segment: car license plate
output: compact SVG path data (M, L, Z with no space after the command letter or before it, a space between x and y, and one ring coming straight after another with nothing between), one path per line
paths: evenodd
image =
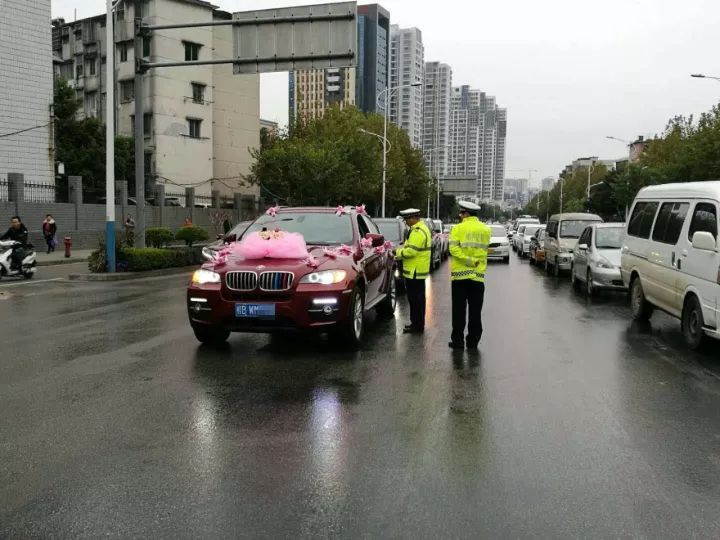
M250 304L242 303L235 305L235 316L238 318L256 318L270 320L275 319L275 304Z

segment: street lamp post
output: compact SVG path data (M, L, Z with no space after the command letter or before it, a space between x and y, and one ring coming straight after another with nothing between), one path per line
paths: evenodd
M385 163L387 153L389 152L392 146L390 142L387 139L387 138L377 133L367 130L363 128L358 128L359 132L376 137L382 143L383 147L383 159ZM383 188L382 209L382 213L384 218L385 212L385 166L384 164L383 171Z
M376 97L376 103L379 104L380 99L385 93L384 112L383 148L383 160L382 183L382 202L381 217L386 218L386 185L387 163L387 133L389 110L389 103L392 93L393 92L401 88L422 86L421 81L409 84L401 85L394 87L389 87L379 93Z

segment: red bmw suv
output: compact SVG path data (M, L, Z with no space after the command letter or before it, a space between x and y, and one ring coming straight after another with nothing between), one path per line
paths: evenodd
M349 345L356 346L363 340L364 312L374 308L382 315L393 316L396 305L395 262L391 249L386 249L385 240L376 224L365 214L350 206L343 209L307 207L303 208L279 208L274 215L263 215L250 225L242 236L263 231L277 231L302 234L314 261L276 258L250 259L231 257L222 265L210 260L195 272L187 290L187 304L190 323L198 340L204 343L216 344L224 342L231 332L254 332L267 333L280 330L311 329L341 334ZM337 248L344 245L350 248L338 255Z

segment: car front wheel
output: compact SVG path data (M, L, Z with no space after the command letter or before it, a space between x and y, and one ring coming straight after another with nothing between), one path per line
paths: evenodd
M593 284L593 280L592 275L590 270L588 270L587 273L585 285L585 291L587 296L593 298L591 297L595 296L596 290Z
M364 333L364 297L362 289L356 288L352 294L346 320L340 325L340 337L352 348L357 348L361 344Z
M201 343L213 346L219 346L226 342L230 334L228 330L219 327L200 325L191 325L197 340L201 342Z

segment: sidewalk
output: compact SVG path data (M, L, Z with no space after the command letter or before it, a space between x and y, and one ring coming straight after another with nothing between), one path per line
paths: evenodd
M71 250L71 258L65 258L64 254L64 250L58 247L55 252L48 254L42 250L36 251L36 260L38 266L47 266L83 262L87 260L93 250Z

